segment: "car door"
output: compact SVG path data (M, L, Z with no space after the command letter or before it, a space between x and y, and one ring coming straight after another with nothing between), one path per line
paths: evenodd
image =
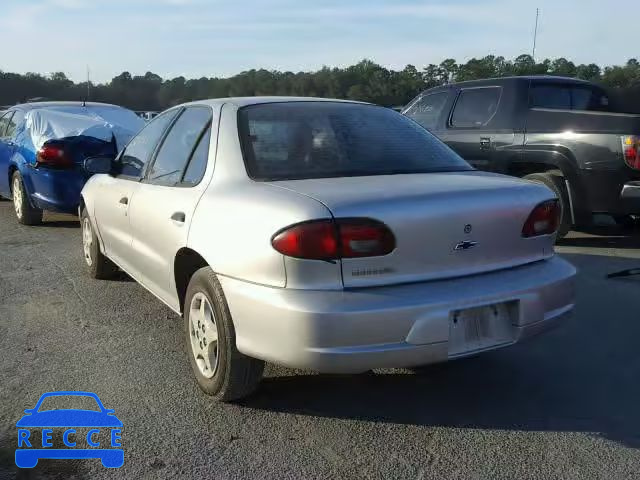
M498 132L491 123L497 113L503 89L499 86L484 86L460 89L445 128L438 136L454 150L474 167L484 170L492 170L492 154L495 148Z
M206 182L202 181L209 157L213 110L208 106L191 106L182 110L160 145L151 164L130 205L130 215L132 238L131 256L129 260L135 273L144 285L173 308L177 307L173 275L173 265L177 251L187 244L188 230L194 210L206 187Z
M8 197L10 196L10 181L8 172L9 162L13 154L15 148L12 139L7 134L7 127L14 113L13 111L9 111L0 117L0 195Z
M102 240L105 254L128 273L132 273L131 255L131 237L129 211L131 203L138 190L148 164L165 133L178 113L178 110L171 110L159 116L143 128L129 143L117 158L114 169L114 175L105 175L101 176L96 187L95 210L94 214L100 236Z

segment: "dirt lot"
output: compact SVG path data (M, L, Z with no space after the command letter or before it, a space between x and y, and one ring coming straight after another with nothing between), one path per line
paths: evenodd
M354 376L328 376L270 367L259 393L240 405L215 405L197 389L186 360L178 318L155 298L125 276L109 282L93 281L85 275L77 221L64 217L49 217L44 227L18 227L9 202L0 202L0 478L175 478L179 477L300 479L305 478L454 478L467 479L640 478L640 278L605 279L607 273L640 265L640 236L605 228L589 234L573 234L557 250L579 268L577 310L574 318L558 329L528 343L454 363L431 367L419 375L399 369ZM35 469L19 471L12 460L17 442L16 422L43 392L62 389L96 391L108 409L113 407L122 421L125 464L120 470L107 470L96 460L41 461Z

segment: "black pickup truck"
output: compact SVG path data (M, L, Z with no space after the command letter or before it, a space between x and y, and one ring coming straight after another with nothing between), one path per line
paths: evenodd
M446 143L476 168L516 176L543 183L553 190L559 198L562 209L560 237L573 226L586 226L592 223L593 213L607 213L620 222L630 222L633 215L640 215L640 116L620 112L624 109L614 105L604 89L592 83L569 78L542 76L526 77L511 77L463 82L437 87L421 93L404 108L402 113L418 122Z

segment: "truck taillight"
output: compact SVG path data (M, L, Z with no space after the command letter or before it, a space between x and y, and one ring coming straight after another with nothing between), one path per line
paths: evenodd
M625 162L628 166L636 170L640 170L640 136L623 136L622 139L623 154Z
M54 145L45 145L38 150L36 157L37 165L55 168L72 168L73 163L62 147Z
M395 249L395 237L388 227L382 223L374 220L357 218L353 219L326 219L309 221L293 225L277 233L272 239L272 246L279 252L285 255L297 258L319 260L332 260L346 258L369 257L387 255Z
M560 219L560 210L558 200L554 199L541 203L535 207L529 216L523 227L522 236L526 238L534 237L544 235L549 235L555 233L558 228Z

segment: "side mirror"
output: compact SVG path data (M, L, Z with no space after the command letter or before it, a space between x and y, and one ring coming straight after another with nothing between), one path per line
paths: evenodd
M110 174L113 170L114 158L110 156L95 156L84 159L84 169L90 174Z
M27 414L31 414L34 413L34 409L26 409L23 411Z

